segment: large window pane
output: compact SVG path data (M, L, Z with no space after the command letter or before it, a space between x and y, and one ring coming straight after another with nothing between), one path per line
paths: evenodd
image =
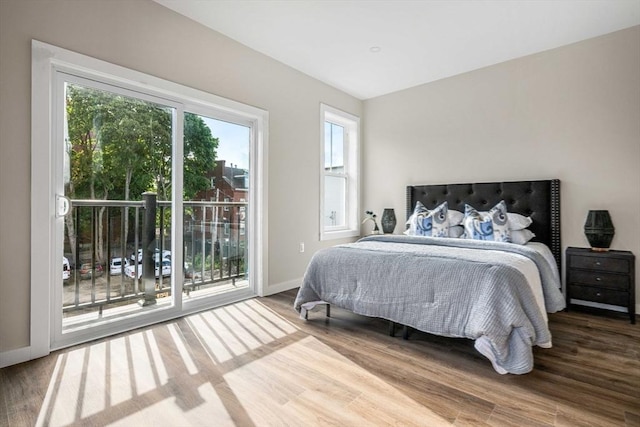
M165 258L170 259L172 158L173 140L173 108L74 81L64 83L64 193L72 202L71 213L64 218L64 262L70 272L64 275L63 308L65 327L75 328L110 315L111 311L105 310L106 306L135 309L145 294L142 277L142 244L146 226L152 235L149 247L156 263L155 303L165 305L170 303L172 271ZM150 224L145 224L142 202L144 192L155 193L158 202L155 217Z
M191 113L185 113L184 147L184 262L185 274L183 286L189 299L208 296L228 286L238 287L247 286L248 244L245 226L248 210L250 169L249 158L251 127Z
M344 127L327 121L324 123L325 129L325 168L327 171L338 172L344 172Z

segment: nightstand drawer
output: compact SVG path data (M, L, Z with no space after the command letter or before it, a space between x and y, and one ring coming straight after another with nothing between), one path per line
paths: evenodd
M629 288L629 279L628 275L624 275L610 274L597 271L575 270L569 270L569 277L568 279L571 285L578 284L590 285L599 287L615 289L628 290Z
M578 268L598 270L605 270L609 272L629 273L629 264L628 260L623 259L599 257L595 256L586 256L572 255L569 260L569 268Z
M612 290L586 286L580 286L570 285L570 294L572 299L576 299L621 306L627 306L629 302L629 293Z

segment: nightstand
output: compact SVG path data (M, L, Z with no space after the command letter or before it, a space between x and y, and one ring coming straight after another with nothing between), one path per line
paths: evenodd
M620 307L626 307L632 324L635 324L635 257L632 252L611 250L606 252L595 252L588 248L581 248L569 247L566 251L567 275L566 286L567 311L571 304L571 299ZM592 305L577 302L573 305Z

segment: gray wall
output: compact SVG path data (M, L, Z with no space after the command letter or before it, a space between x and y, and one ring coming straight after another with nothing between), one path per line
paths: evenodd
M320 102L326 103L361 117L362 102L187 19L149 0L125 1L110 0L74 1L1 0L0 5L0 158L0 352L20 348L29 345L30 309L30 128L31 39L35 39L267 110L270 115L270 136L268 157L269 255L269 287L273 290L288 286L302 275L311 255L323 245L327 246L338 242L319 242L319 228ZM298 253L299 242L305 242L306 253Z
M518 59L370 100L365 101L364 137L366 142L363 156L364 182L363 208L380 212L385 207L394 207L404 219L404 186L411 184L471 182L561 178L562 238L563 246L589 247L583 229L588 209L609 209L616 229L612 249L630 250L640 257L640 27L635 27L582 42ZM636 288L640 286L640 273L636 274ZM636 292L636 298L640 303L640 292Z

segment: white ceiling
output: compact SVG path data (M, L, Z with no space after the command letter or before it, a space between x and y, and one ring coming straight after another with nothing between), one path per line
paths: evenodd
M575 42L640 24L640 0L416 0L412 1L302 0L154 0L165 6L300 71L361 99L367 99ZM379 53L370 52L373 46L380 48Z

